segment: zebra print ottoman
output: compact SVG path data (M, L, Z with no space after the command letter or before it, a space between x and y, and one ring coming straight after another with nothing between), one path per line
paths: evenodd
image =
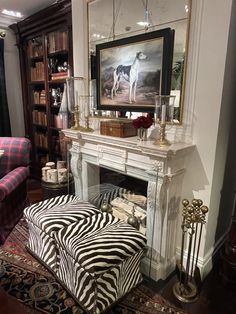
M125 294L142 281L142 276L140 272L140 261L144 254L146 246L146 239L144 235L129 225L107 213L100 213L76 222L58 231L54 236L58 245L59 255L59 264L57 276L60 280L78 301L81 306L89 313L101 313Z
M55 241L54 234L59 230L75 222L100 212L96 207L87 202L80 200L77 196L69 195L62 195L64 196L59 196L39 202L24 209L24 214L28 224L29 230L29 239L27 248L38 258L43 262L55 273L58 271L58 254L57 245Z

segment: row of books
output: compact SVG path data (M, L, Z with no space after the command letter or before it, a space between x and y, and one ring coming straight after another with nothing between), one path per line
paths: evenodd
M42 105L46 104L46 94L45 90L40 90L42 91L34 91L33 94L33 98L34 104L44 104Z
M48 149L48 139L46 134L40 133L35 133L35 145L38 146L42 147L43 148Z
M64 71L66 72L62 72L52 73L51 76L51 80L55 80L64 79L68 77L69 75L68 71Z
M33 67L31 67L31 81L43 81L45 77L44 72L44 63L42 62L35 62L35 66Z
M33 110L32 115L33 119L33 123L38 124L43 126L47 126L47 117L46 113L41 111L35 110Z
M48 38L48 52L51 53L58 52L56 51L68 50L68 32L66 31L57 31L49 33Z
M48 53L53 53L58 51L67 50L68 50L68 32L66 31L56 31L48 34ZM43 55L43 50L42 39L41 37L37 37L28 41L27 52L29 58L36 57L42 57Z
M39 57L43 56L43 50L42 39L40 38L36 38L28 41L27 51L28 55L30 58L35 57Z

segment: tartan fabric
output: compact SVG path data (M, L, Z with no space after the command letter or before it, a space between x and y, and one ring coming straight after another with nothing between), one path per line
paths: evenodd
M7 173L19 166L26 166L30 163L29 162L31 143L28 139L20 137L0 137L0 149L5 151L4 152L4 153L0 160L0 178L1 178Z
M0 244L3 244L9 234L20 219L22 217L24 208L29 205L28 198L27 200L27 196L26 179L24 182L19 185L16 189L7 196L5 198L1 203L0 201Z
M23 209L28 205L27 196L26 181L29 175L29 169L28 167L30 155L31 144L29 140L25 138L15 137L0 137L0 149L5 151L4 152L0 159L0 244L3 244L7 237L23 214Z
M0 201L1 201L8 195L18 187L29 175L29 168L27 167L18 167L7 174L1 179L0 180Z

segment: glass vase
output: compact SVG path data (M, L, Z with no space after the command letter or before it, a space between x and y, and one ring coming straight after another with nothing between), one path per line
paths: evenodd
M67 105L68 111L73 114L74 119L74 123L71 129L83 131L86 129L84 127L80 125L81 120L81 116L82 110L80 102L80 96L85 94L85 79L82 77L71 77L66 79L66 85Z
M171 124L173 123L174 115L174 110L175 96L173 95L159 95L155 96L155 123L158 124Z
M140 127L139 129L138 127L137 134L140 141L146 141L147 139L147 129L142 127Z

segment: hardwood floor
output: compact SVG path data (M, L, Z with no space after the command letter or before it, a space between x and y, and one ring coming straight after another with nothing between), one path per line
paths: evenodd
M204 280L202 290L198 299L196 302L189 304L184 304L177 300L172 291L173 286L177 279L176 275L172 274L167 280L156 283L148 278L145 278L146 284L152 289L163 296L167 300L177 307L182 309L191 314L236 314L236 292L225 287L222 283L219 274L219 265L215 265L214 269L210 273ZM12 314L16 313L19 314L25 312L20 312L20 307L17 308L18 302L12 298L7 296L4 292L0 290L0 313L7 314ZM33 180L29 180L28 185L28 196L31 203L37 202L42 199L42 193L40 185L40 182Z
M27 181L27 186L28 194L27 192L28 198L31 204L34 203L38 202L42 200L42 192L41 185L40 181L35 180L31 179Z
M222 284L221 279L219 275L219 267L217 264L214 268L205 279L203 283L202 290L197 301L193 303L189 304L184 304L177 300L172 291L173 286L177 279L175 275L171 277L158 292L166 299L176 306L185 310L189 313L194 314L236 314L236 291L231 290L227 288Z
M0 290L0 313L3 314L27 314L24 307L16 298L12 297L5 292L1 287Z

